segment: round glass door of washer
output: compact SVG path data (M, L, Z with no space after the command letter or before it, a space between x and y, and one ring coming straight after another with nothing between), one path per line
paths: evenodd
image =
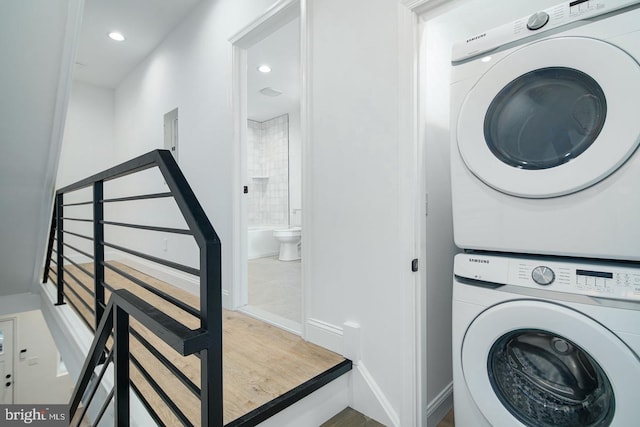
M545 331L524 329L507 333L494 343L489 353L487 366L489 378L494 392L498 398L514 417L528 427L549 427L553 426L574 427L588 427L609 426L615 412L615 400L612 385L602 367L583 349L568 339Z
M462 368L465 382L476 405L490 424L497 426L556 427L600 427L636 425L638 417L637 389L640 382L640 361L633 351L613 333L591 318L569 307L550 302L530 300L516 300L494 305L483 312L468 326L462 348Z
M548 198L574 193L601 181L620 167L633 153L640 142L640 121L637 116L634 100L640 99L640 85L620 83L640 81L640 67L634 59L616 46L594 39L575 37L559 37L536 42L514 51L491 67L468 93L463 103L457 122L458 149L468 169L478 178L496 190L515 196L530 198Z

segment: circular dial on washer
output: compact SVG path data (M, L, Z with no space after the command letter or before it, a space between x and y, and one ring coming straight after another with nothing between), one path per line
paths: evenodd
M546 25L549 20L549 16L547 12L542 11L534 14L529 17L527 24L527 29L534 31L539 29Z
M555 274L551 268L544 266L538 266L533 269L532 274L532 278L534 282L540 285L546 286L551 284L555 279Z

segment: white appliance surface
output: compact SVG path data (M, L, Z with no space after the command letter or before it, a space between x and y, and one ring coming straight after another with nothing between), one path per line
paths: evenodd
M545 257L510 257L465 253L455 257L453 292L453 346L454 402L457 427L574 426L599 426L622 427L637 425L640 415L638 387L640 380L640 268L627 263L601 262Z
M636 225L640 206L640 114L640 2L625 0L578 0L564 3L469 38L454 46L451 84L452 185L454 236L457 246L465 249L640 261L640 227Z

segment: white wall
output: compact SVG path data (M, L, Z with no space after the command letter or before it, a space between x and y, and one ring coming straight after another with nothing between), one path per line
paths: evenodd
M180 165L193 190L207 213L223 244L223 282L226 305L230 285L231 270L232 191L243 191L232 188L233 168L233 119L230 105L232 58L229 37L263 13L276 0L255 0L249 1L227 0L217 1L205 0L167 37L155 51L132 72L115 90L115 158L120 162L163 146L163 114L177 107L180 111L179 133L180 143ZM197 263L197 253L192 242L168 236L168 249L164 253L159 241L140 242L140 250L190 264ZM167 191L156 179L155 183L131 182L126 190L136 193L144 184L147 188ZM158 210L153 213L154 221L172 223L174 212Z
M58 350L40 310L32 310L18 313L4 313L0 315L0 319L14 319L16 330L14 352L14 403L65 404L69 402L73 385L68 373L64 372L59 372L60 358ZM24 358L20 358L21 350L25 350Z
M311 146L311 212L304 212L305 221L310 218L310 225L305 227L305 240L303 260L308 260L311 282L306 290L309 337L314 338L322 328L345 332L343 322L352 321L360 326L345 344L359 354L358 369L370 388L379 392L377 399L385 406L386 414L379 416L372 401L366 399L366 388L357 388L352 406L376 417L385 424L412 425L410 415L403 409L414 380L406 375L404 362L412 351L411 325L407 325L405 315L412 303L404 298L411 285L410 261L411 239L400 233L403 216L414 208L402 198L401 175L405 160L401 144L411 143L399 140L398 0L357 0L346 2L339 0L325 0L310 2L311 58Z
M56 186L58 188L68 185L113 166L114 158L114 90L96 86L78 81L74 81L71 92L65 126Z

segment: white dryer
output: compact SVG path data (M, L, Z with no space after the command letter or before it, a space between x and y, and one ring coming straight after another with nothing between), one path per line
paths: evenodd
M639 425L640 414L640 269L621 264L590 263L544 258L524 258L461 254L455 257L453 300L453 356L455 420L457 427L545 427L550 426L577 427L626 427Z
M453 47L451 101L453 221L455 241L460 248L494 251L629 260L640 260L640 154L637 150L640 138L640 5L637 0L578 0L567 2L474 36Z

